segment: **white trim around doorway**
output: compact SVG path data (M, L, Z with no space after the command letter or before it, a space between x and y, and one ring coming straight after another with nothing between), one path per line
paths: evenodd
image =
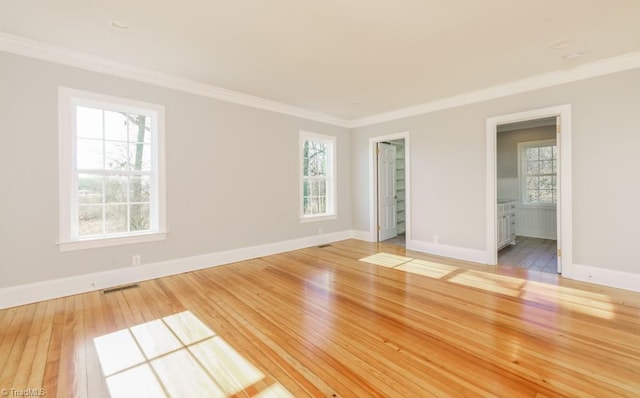
M377 190L376 192L377 184L376 146L378 142L398 140L403 139L405 143L405 230L406 242L410 242L411 230L411 161L410 138L410 132L406 131L383 136L373 137L369 139L369 186L370 190L369 197L370 219L369 224L369 241L378 242L377 225L377 215L378 209Z
M487 265L497 265L496 233L497 195L496 156L497 126L503 124L557 116L560 116L560 132L559 136L560 160L559 208L561 216L558 220L559 237L562 253L562 277L573 278L572 239L572 190L571 147L571 104L566 104L522 112L503 115L487 118L486 123L486 184L487 188L486 199L486 209Z

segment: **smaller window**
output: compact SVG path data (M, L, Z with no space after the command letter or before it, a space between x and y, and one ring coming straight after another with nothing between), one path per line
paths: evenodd
M523 142L518 144L519 164L519 175L521 184L522 204L539 205L547 205L556 204L557 200L557 148L555 140L543 140L545 141Z
M335 161L335 137L314 134L301 131L300 136L301 176L301 194L300 217L302 222L311 221L317 221L325 219L331 219L336 217Z

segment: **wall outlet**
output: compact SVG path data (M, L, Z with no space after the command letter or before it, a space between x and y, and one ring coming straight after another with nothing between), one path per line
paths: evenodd
M433 238L433 242L434 244L438 244L439 242L439 237L438 235L434 235Z
M135 266L140 265L141 263L141 256L139 255L133 255L132 258L132 265Z

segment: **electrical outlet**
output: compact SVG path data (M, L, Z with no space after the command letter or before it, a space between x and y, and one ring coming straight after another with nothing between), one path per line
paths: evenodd
M139 255L133 255L132 258L132 265L135 266L140 265L141 263L141 256Z
M439 237L438 235L434 235L433 238L433 242L434 244L438 244L439 242Z

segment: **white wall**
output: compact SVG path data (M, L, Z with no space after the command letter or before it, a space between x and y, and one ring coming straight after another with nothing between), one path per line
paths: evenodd
M369 137L409 130L411 135L412 203L411 235L415 240L429 243L438 234L440 245L449 245L453 254L456 248L486 251L486 216L485 193L486 159L485 124L488 117L565 104L572 104L573 232L574 264L610 271L625 276L632 275L640 282L640 261L637 253L638 229L640 222L640 207L632 204L640 195L640 155L640 69L636 69L455 108L354 129L352 133L352 165L354 230L370 230L367 172L368 162L367 144Z
M0 288L130 267L132 254L141 254L143 264L159 262L317 235L320 226L326 234L351 228L350 142L348 129L211 99L92 72L0 52L0 223ZM169 235L166 241L63 253L58 250L58 154L57 105L58 85L165 105L166 111L167 214ZM337 136L338 220L318 223L299 223L298 134L302 130Z

